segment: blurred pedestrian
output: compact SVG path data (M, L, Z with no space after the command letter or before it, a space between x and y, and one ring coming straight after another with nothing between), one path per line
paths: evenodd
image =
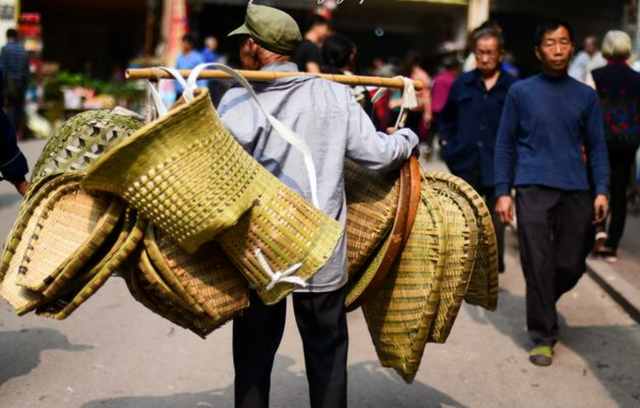
M496 210L503 224L513 222L514 205L510 193L512 186L516 188L516 204L521 260L526 282L527 323L529 334L535 346L530 352L529 359L534 365L547 366L552 363L554 345L560 339L556 303L560 297L575 286L586 269L587 244L593 240L593 223L606 219L608 207L609 166L603 127L602 109L596 91L568 76L568 64L574 48L573 32L569 23L551 18L540 23L536 31L536 55L541 62L542 73L514 84L508 92L498 133L495 156ZM596 197L594 201L587 172L592 172ZM589 157L589 169L583 151Z
M218 44L218 39L214 36L206 36L204 43L204 47L201 52L203 58L206 63L216 63L221 62L219 53L217 52ZM221 98L223 93L220 80L210 79L207 82L213 104L217 107Z
M217 51L218 45L218 39L214 36L207 36L204 41L204 47L201 52L205 62L208 63L214 63L218 61L220 57Z
M422 82L423 88L416 92L418 106L408 112L406 126L414 131L419 137L421 141L427 143L429 131L432 121L432 110L431 89L432 81L429 75L422 67L424 56L419 52L413 51L408 54L405 64L405 73L410 79Z
M440 118L450 94L452 87L460 72L460 63L455 55L449 55L442 59L443 71L434 77L432 85L432 102L431 107L432 113L432 117L429 135L427 141L427 147L431 151L435 138L440 134Z
M322 59L321 72L324 73L342 75L354 75L353 72L355 62L356 48L354 43L347 37L343 35L331 35L326 38L321 48L321 55Z
M30 76L29 63L29 58L23 44L19 39L17 30L13 29L9 29L6 33L7 44L2 49L0 53L0 67L4 72L2 80L5 94L5 98L4 102L6 107L7 113L16 131L16 136L19 141L23 137L26 129L25 110L25 98Z
M578 52L572 60L569 67L569 75L574 78L584 83L586 82L589 75L593 70L606 66L607 62L603 56L599 48L599 41L597 37L593 36L587 36L583 42L583 47L582 51Z
M205 62L203 55L195 49L195 39L191 34L187 34L182 37L181 46L182 48L181 53L178 54L176 62L176 69L190 70ZM179 99L184 91L181 85L175 80L176 99ZM207 87L207 81L203 80L198 81L198 86L203 87Z
M13 184L18 192L24 196L27 191L29 186L25 178L28 171L27 161L17 145L16 133L10 120L4 111L0 108L0 178L8 181ZM0 82L0 101L4 98L3 88ZM2 71L0 69L0 76Z
M519 78L521 73L519 68L517 67L515 54L512 52L505 51L505 55L502 64L502 68L508 73L514 77Z
M501 26L495 19L491 19L486 21L467 35L467 45L465 51L466 58L464 60L462 68L462 72L465 73L472 71L476 68L476 60L475 56L473 52L474 41L473 40L476 32L482 30L489 28L500 32L501 34L503 31Z
M609 156L611 177L610 182L611 217L608 229L608 239L602 248L596 248L596 252L605 257L606 261L613 262L617 261L617 248L623 233L626 219L627 201L627 190L635 160L636 152L640 144L640 74L632 70L627 63L632 51L632 43L630 37L623 31L609 31L606 35L603 42L603 54L609 63L606 67L597 69L592 72L593 81L603 106L605 134Z
M305 22L304 33L304 38L296 50L291 60L297 64L299 71L304 72L317 73L321 72L322 59L320 49L325 38L329 35L330 29L329 21L320 15L314 14L308 16Z
M354 43L347 37L343 35L331 35L325 39L321 48L322 60L322 73L345 75L354 75L355 64L355 60L357 49ZM351 86L352 93L357 102L363 107L370 117L375 116L372 111L373 107L370 96L367 90L364 86Z
M349 88L314 76L296 76L277 80L255 88L262 106L308 144L317 170L319 205L321 211L345 224L344 168L346 157L374 170L384 171L397 169L408 159L417 143L417 136L406 128L389 135L379 133L354 98ZM342 239L327 264L303 287L297 287L292 296L293 307L304 350L311 408L345 408L347 404L347 362L348 334L345 307L347 288L346 240ZM287 311L286 300L268 307L252 289L249 309L233 321L233 356L235 372L235 407L269 407L271 370L284 332ZM279 136L274 135L272 126L245 89L236 87L223 96L219 111L225 125L243 147L259 162L272 170L275 176L310 200L311 190L301 156ZM294 72L299 69L288 57L302 39L297 24L289 15L274 8L249 4L244 25L230 34L240 36L240 55L244 69Z
M399 110L400 105L397 101L399 101L402 93L396 92L386 92L374 105L375 115L377 119L375 122L378 130L384 130L390 127L394 126ZM391 78L400 75L400 70L398 66L398 59L395 57L390 57L384 60L380 59L377 61L379 64L373 75L387 78ZM397 100L393 103L399 107L393 113L390 108L392 97ZM370 96L373 96L378 90L370 90Z
M473 40L473 50L476 60L476 69L463 75L456 80L440 118L440 136L442 143L443 157L452 173L468 182L484 198L492 214L498 242L498 265L500 273L504 271L504 226L495 213L494 148L502 111L508 90L516 80L501 65L505 55L504 48L504 40L501 32L491 28L486 28L475 32Z

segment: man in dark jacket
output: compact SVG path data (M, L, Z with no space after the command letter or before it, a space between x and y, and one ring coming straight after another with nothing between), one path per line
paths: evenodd
M26 159L18 147L16 140L16 134L13 125L5 113L4 110L0 109L0 171L1 179L5 179L13 184L21 195L26 194L28 187L25 177L28 171L28 167ZM3 89L0 82L0 100L3 100ZM2 70L0 70L0 76L2 76Z
M508 90L516 80L500 66L504 58L504 41L501 32L491 28L485 28L476 32L473 37L474 53L478 68L463 75L456 80L441 116L440 135L443 146L443 155L452 173L470 183L486 200L488 206L493 214L498 243L498 250L499 271L504 271L504 227L493 211L495 206L494 156L494 147L502 109Z

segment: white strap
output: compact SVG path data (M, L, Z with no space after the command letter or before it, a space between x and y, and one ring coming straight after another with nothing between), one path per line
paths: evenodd
M263 271L270 277L271 281L266 287L266 291L270 291L279 283L290 283L305 288L307 287L307 283L301 278L296 276L290 276L302 266L302 263L298 263L292 266L283 272L273 271L259 248L254 253Z
M147 81L147 87L149 92L154 106L157 112L159 117L165 116L168 110L163 101L162 100L161 96L150 81ZM187 83L177 70L167 67L160 67L156 69L167 71L175 80L177 80L184 90L188 87Z
M387 93L388 89L389 88L379 88L373 96L372 99L372 103L374 104L376 103Z
M308 174L313 205L317 208L320 208L317 191L318 187L317 180L317 174L311 151L307 143L284 124L266 111L260 102L252 87L247 80L233 69L225 65L217 63L207 63L199 65L193 69L187 81L187 85L185 88L184 96L187 101L193 100L193 92L197 87L196 81L203 70L209 67L214 67L229 74L239 83L243 86L252 97L257 106L263 113L271 125L278 134L296 149L302 153L306 169Z
M149 93L151 97L151 100L155 109L157 113L158 117L164 117L167 113L167 108L162 100L161 96L153 84L149 81L147 81L147 88Z
M396 129L400 126L404 111L407 109L412 109L417 107L418 105L415 88L412 80L406 77L398 77L403 80L404 84L401 109L395 127Z

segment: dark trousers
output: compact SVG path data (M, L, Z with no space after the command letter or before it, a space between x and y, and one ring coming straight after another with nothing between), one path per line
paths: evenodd
M324 293L294 293L292 297L297 325L302 339L311 404L311 408L338 408L347 406L347 370L348 332L344 305L347 291L346 287L336 291ZM265 306L255 292L251 291L251 305L241 317L235 319L233 325L233 353L235 373L235 406L245 408L269 407L270 378L275 356L283 335L286 313L286 302L283 301L273 306Z
M6 108L5 110L13 125L16 131L16 135L19 141L24 136L25 126L25 104L26 88L15 81L9 81L4 83L5 102Z
M482 187L477 190L480 195L484 197L487 206L491 214L496 235L498 251L498 268L501 273L505 270L504 258L505 246L505 226L500 220L495 211L495 208L497 200L495 196L495 188L491 187Z
M635 161L635 155L636 149L622 150L609 150L610 170L610 211L611 215L606 246L616 250L622 237L626 220L627 200L627 185L628 187L632 167Z
M516 204L521 260L526 282L526 294L527 326L532 341L537 345L554 345L559 337L559 333L556 303L561 296L575 286L586 269L587 244L593 237L593 200L590 192L570 192L538 186L517 187Z

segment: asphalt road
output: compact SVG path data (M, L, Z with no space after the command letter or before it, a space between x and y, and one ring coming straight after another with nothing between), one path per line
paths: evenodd
M548 368L537 368L527 361L527 350L530 346L525 328L524 311L524 287L514 236L510 233L507 257L507 272L502 275L499 310L493 314L465 304L446 345L428 345L415 383L407 386L393 371L380 367L361 312L349 314L350 341L349 362L349 407L640 407L640 328L586 275L577 287L560 301L562 340L557 346L554 364ZM0 407L94 408L105 407L173 408L178 407L233 407L233 370L231 356L231 326L227 325L204 340L161 319L133 301L120 278L112 278L103 289L66 321L52 321L32 315L17 318L6 304L0 304ZM306 380L300 340L293 319L289 320L273 373L272 407L308 407ZM0 240L4 240L18 210L20 199L7 183L0 183ZM32 163L43 142L33 142L22 145Z

